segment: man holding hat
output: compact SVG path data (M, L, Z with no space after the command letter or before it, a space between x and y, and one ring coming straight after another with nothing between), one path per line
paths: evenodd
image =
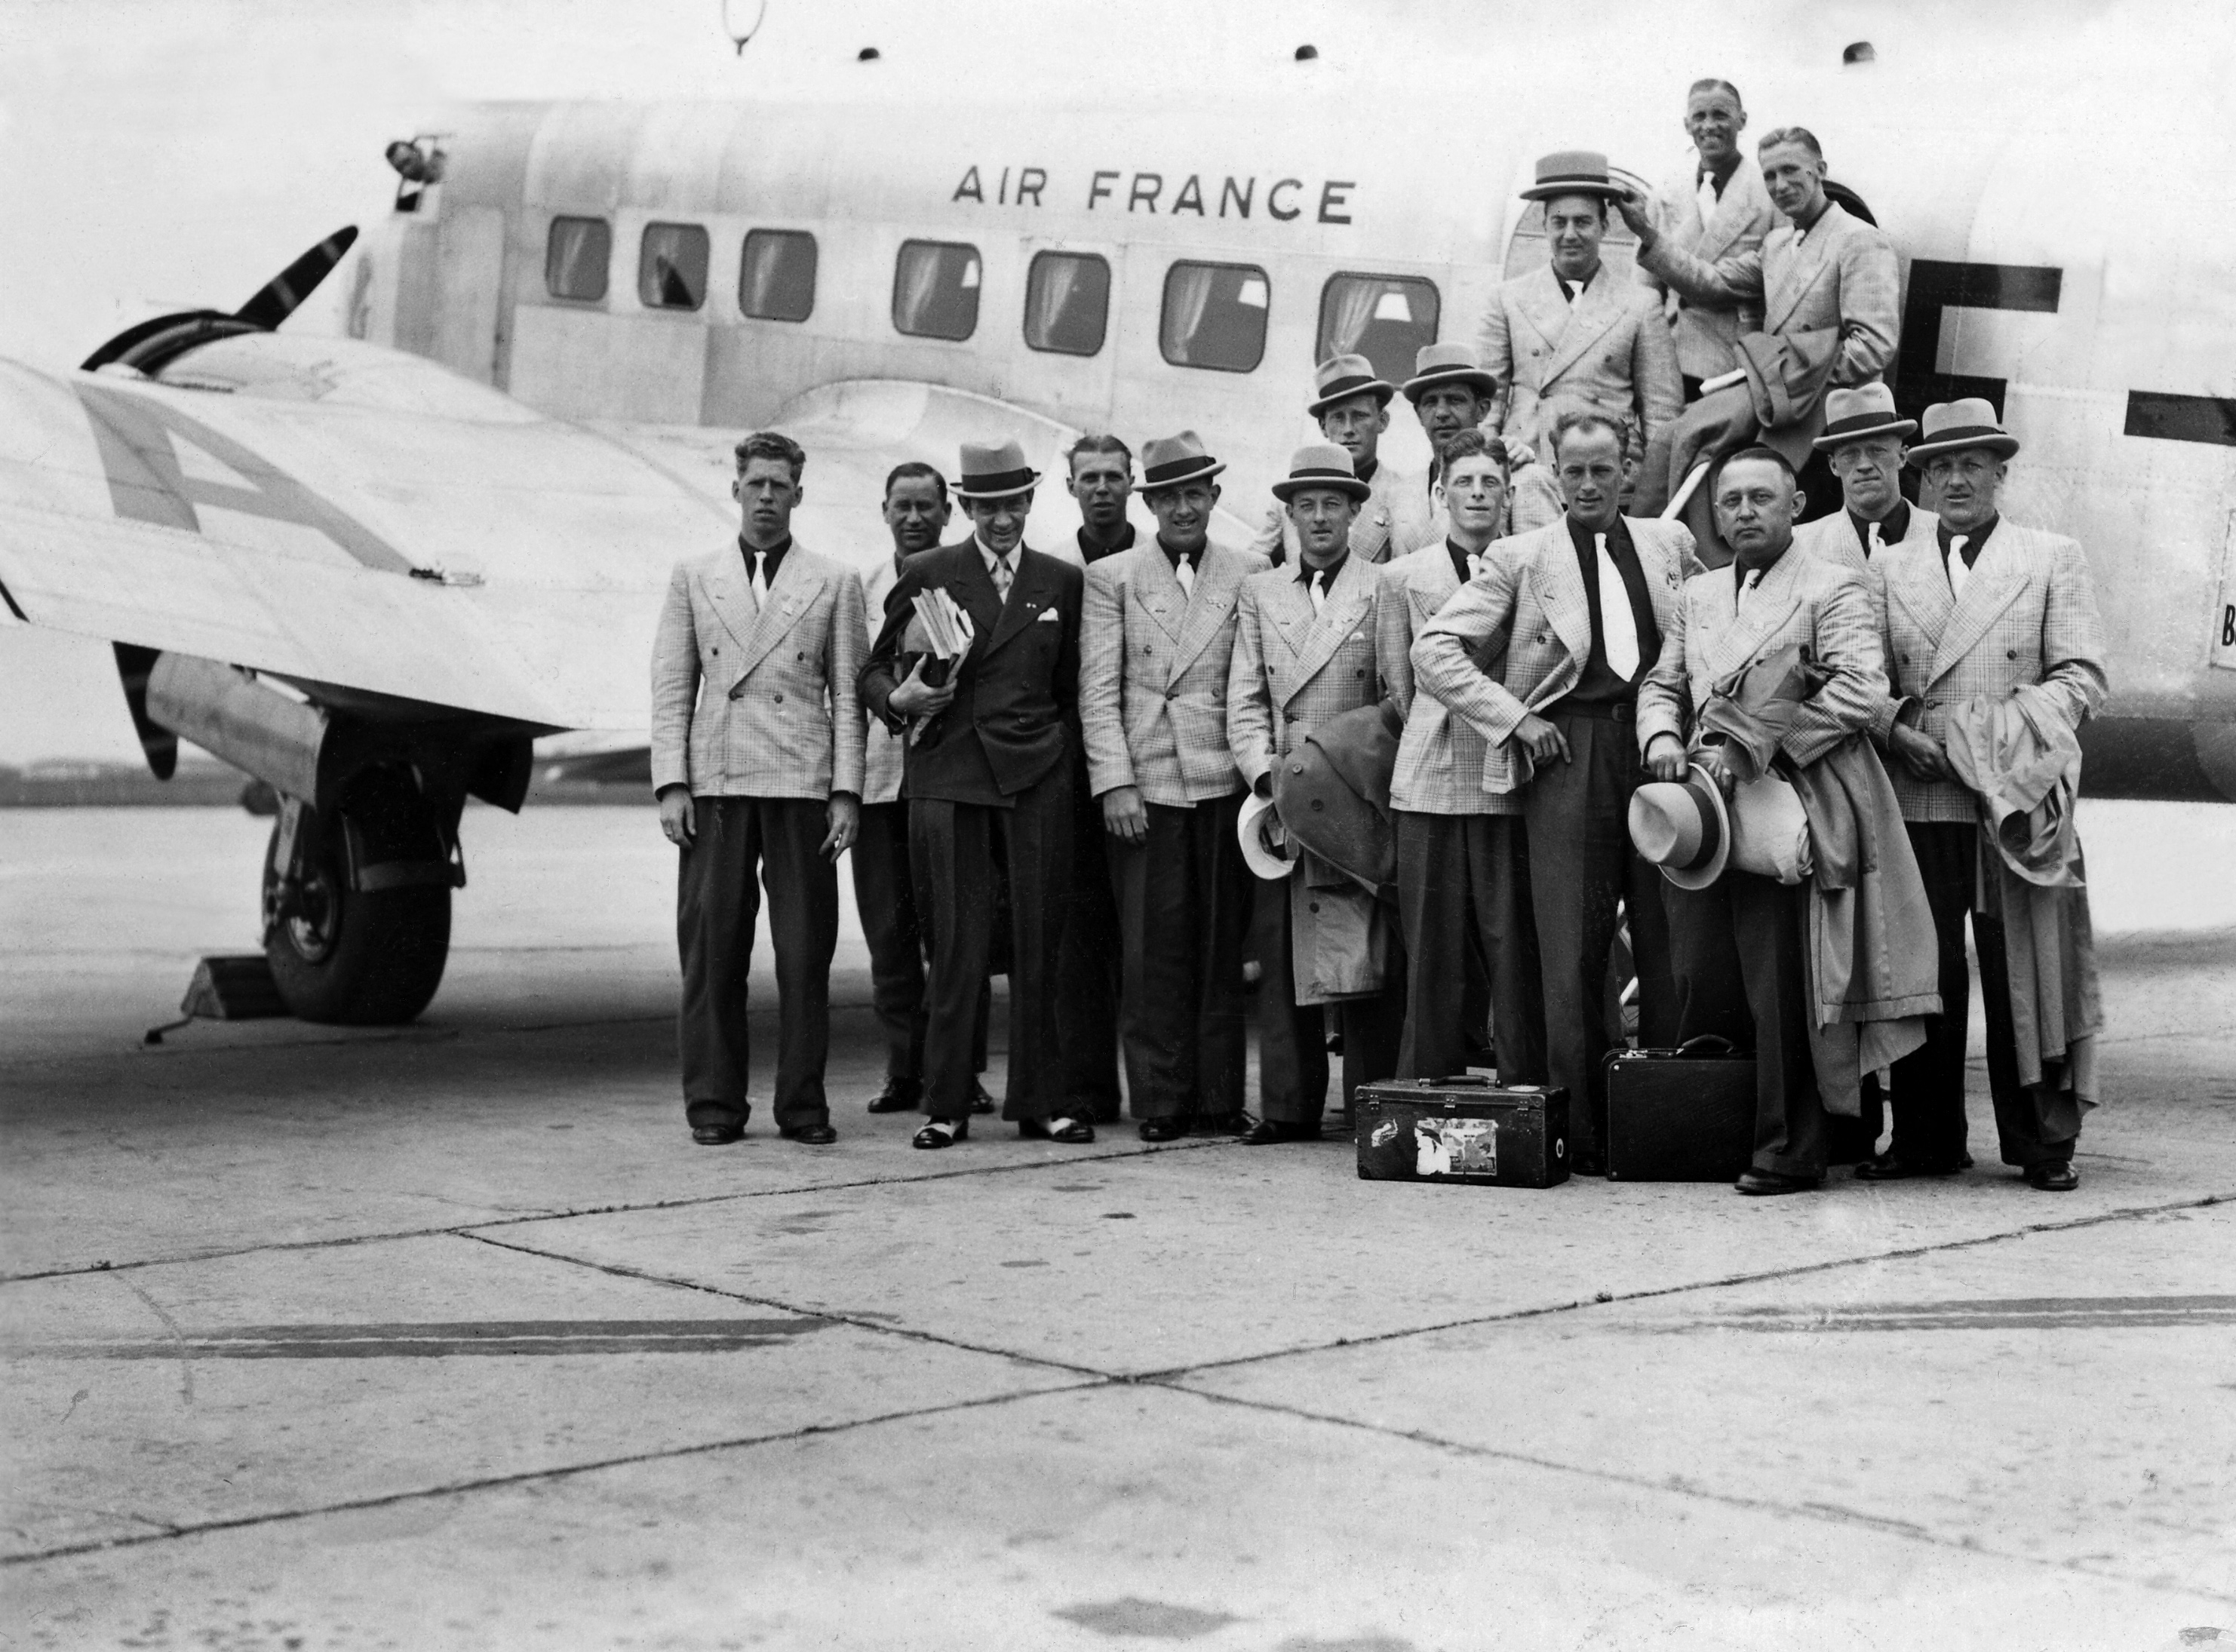
M1339 355L1319 364L1315 374L1316 395L1307 408L1326 441L1346 450L1356 479L1370 490L1356 513L1350 533L1349 553L1371 564L1409 553L1429 538L1430 508L1425 484L1418 475L1393 469L1378 457L1378 442L1389 425L1388 405L1397 388L1378 376L1369 359L1362 355ZM1299 548L1299 532L1278 490L1253 548L1273 564L1295 566Z
M1372 496L1343 446L1324 442L1297 449L1288 477L1273 486L1298 538L1299 562L1249 576L1241 586L1227 691L1227 736L1235 764L1255 795L1244 812L1243 828L1256 831L1277 792L1275 770L1322 725L1342 713L1378 702L1383 690L1375 613L1380 571L1352 548L1355 517ZM1374 893L1309 852L1299 852L1287 874L1287 891L1261 944L1260 1120L1242 1138L1252 1146L1318 1138L1327 1086L1326 1023L1332 1017L1343 1038L1343 1105L1351 1107L1357 1086L1392 1074L1401 1025L1403 968L1386 912Z
M1490 546L1477 572L1420 631L1411 657L1416 683L1486 740L1483 787L1521 800L1529 852L1531 911L1542 959L1548 1076L1569 1092L1573 1166L1579 1174L1604 1174L1605 984L1621 903L1628 912L1643 1043L1673 1043L1675 1019L1660 877L1635 853L1624 826L1630 794L1645 778L1632 732L1639 689L1664 651L1682 576L1693 564L1690 534L1681 524L1625 518L1618 512L1624 436L1616 419L1595 412L1571 412L1555 429L1553 453L1568 509L1556 523ZM1503 675L1486 668L1508 637Z
M1498 383L1480 366L1474 349L1463 342L1448 342L1422 346L1417 353L1416 373L1399 387L1412 405L1434 454L1426 481L1433 513L1421 545L1444 543L1450 531L1450 517L1438 493L1447 447L1459 435L1477 430L1493 414ZM1529 531L1558 518L1565 507L1549 466L1536 463L1527 444L1507 439L1501 445L1500 466L1507 479L1502 488L1502 517L1493 537Z
M1778 220L1758 168L1739 142L1747 119L1738 89L1726 80L1710 78L1695 81L1688 91L1684 128L1694 144L1695 164L1663 182L1647 207L1660 237L1706 262L1758 249ZM1671 287L1650 269L1640 268L1637 278L1660 298L1673 338L1687 401L1697 398L1703 381L1717 378L1739 365L1733 346L1741 335L1761 329L1762 313L1759 300L1701 303Z
M2065 1049L2019 1050L2014 1020L2011 954L2052 926L2009 935L1997 911L1984 910L1976 899L1996 851L1980 837L1981 798L1960 776L1949 751L1953 720L1980 701L1993 705L2015 699L2052 734L2078 729L2108 697L2102 628L2087 558L2075 540L2001 519L1997 495L2018 445L1986 399L1967 398L1929 407L1909 461L1922 467L1939 508L1938 523L1884 552L1886 649L1894 695L1874 729L1896 762L1889 765L1937 930L1943 1013L1923 1049L1893 1068L1894 1138L1887 1154L1857 1172L1870 1181L1952 1174L1967 1163L1964 1097L1968 978L1963 924L1970 915L1986 1012L1989 1076L2003 1158L2037 1189L2064 1192L2078 1185L2071 1162L2082 1106L2070 1083L2022 1082L2024 1070L2047 1071ZM2055 925L2088 943L2086 892L2074 885L2053 891Z
M1400 922L1408 964L1408 1001L1396 1075L1400 1079L1457 1073L1475 1062L1486 1020L1493 1028L1497 1067L1503 1083L1542 1083L1545 1066L1542 993L1521 796L1484 788L1488 742L1432 694L1417 693L1410 656L1415 637L1482 566L1507 514L1507 456L1499 440L1471 427L1452 433L1439 450L1447 538L1384 571L1379 602L1378 646L1389 692L1405 723L1389 792L1395 827ZM1494 679L1503 675L1507 639L1503 632L1476 654L1475 666Z
M1166 1142L1198 1129L1240 1129L1246 1046L1242 958L1255 891L1235 830L1245 786L1227 737L1228 681L1242 582L1267 567L1262 556L1211 546L1207 536L1224 465L1209 455L1194 431L1145 445L1141 497L1159 523L1154 541L1098 561L1087 570L1079 702L1090 788L1100 802L1121 937L1121 1036L1134 1112L1142 1140Z
M1736 1184L1740 1193L1760 1195L1805 1191L1819 1186L1830 1159L1831 1127L1812 1040L1818 1023L1809 963L1811 879L1798 850L1809 827L1793 783L1777 769L1756 773L1748 754L1703 724L1702 711L1736 673L1792 648L1813 686L1775 740L1775 760L1797 771L1818 762L1870 723L1886 696L1874 614L1859 575L1796 548L1792 521L1804 503L1788 461L1768 447L1749 447L1725 462L1713 503L1719 531L1736 559L1686 582L1657 662L1639 694L1636 737L1656 781L1639 794L1636 838L1669 868L1668 927L1680 1009L1678 1040L1718 1033L1754 1050L1758 1079L1753 1162ZM1740 780L1764 783L1761 809L1778 807L1786 823L1747 871L1723 859L1751 823L1722 813L1710 827L1699 807L1704 785L1729 799ZM1645 816L1696 821L1720 844L1707 861L1682 852L1687 833L1647 829Z
M1522 198L1542 203L1549 264L1500 285L1482 323L1480 359L1497 387L1490 427L1543 452L1558 416L1549 404L1595 411L1615 421L1634 417L1648 443L1680 411L1682 394L1675 351L1654 295L1606 269L1600 258L1609 204L1624 192L1611 178L1605 155L1575 150L1545 155L1536 164L1536 182Z
M1082 571L1023 544L1037 475L1016 442L963 445L957 493L975 524L970 540L910 558L888 600L885 622L861 675L862 701L891 728L914 723L904 772L914 884L931 941L924 1108L930 1120L914 1138L917 1148L944 1149L966 1135L973 1095L972 1024L990 950L996 865L1007 869L1012 919L1009 1068L1003 1114L1024 1136L1091 1142L1092 1122L1068 1116L1053 983L1069 882ZM918 648L917 596L942 600L967 617L970 640L958 658L937 663Z

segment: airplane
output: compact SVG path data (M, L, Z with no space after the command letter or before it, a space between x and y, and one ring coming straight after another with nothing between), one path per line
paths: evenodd
M1544 260L1538 213L1517 198L1537 154L1590 145L1651 177L1687 164L1677 115L1695 73L1738 81L1750 101L1749 135L1805 124L1902 255L1903 348L1889 375L1904 414L1956 395L1987 395L2024 444L2005 498L2009 515L2072 532L2088 550L2111 643L2112 713L2083 730L2089 795L2236 800L2236 155L2220 111L2236 31L2141 2L1954 13L1888 4L1626 5L1555 20L1452 0L1391 6L1357 63L1328 63L1269 5L1252 13L1266 49L1193 82L1182 72L1125 96L1055 78L976 92L964 56L897 87L877 58L789 80L783 58L733 101L471 105L385 150L400 185L383 221L314 247L238 310L171 313L118 333L66 374L0 361L0 602L15 620L109 640L151 768L166 776L185 737L270 785L283 800L263 865L265 948L283 1001L305 1019L387 1023L418 1014L441 981L466 798L519 808L539 739L565 732L593 753L643 748L653 615L672 559L735 530L726 488L736 436L773 425L808 450L799 537L865 567L888 550L875 509L892 464L950 464L959 440L1016 437L1043 471L1029 542L1064 551L1078 519L1061 485L1063 448L1082 431L1200 431L1231 468L1214 538L1246 543L1294 444L1316 360L1355 349L1398 378L1420 343L1471 333L1497 281ZM331 280L339 337L282 330L306 298ZM1399 403L1387 451L1417 469L1427 452ZM1620 269L1631 255L1618 220L1606 255Z

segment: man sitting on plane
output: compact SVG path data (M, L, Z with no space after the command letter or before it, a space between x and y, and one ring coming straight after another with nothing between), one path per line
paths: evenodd
M1695 147L1695 164L1662 184L1647 208L1659 236L1698 258L1712 261L1758 248L1778 220L1757 165L1745 155L1739 138L1747 121L1739 91L1728 81L1710 78L1696 81L1689 89L1684 126ZM1699 302L1671 286L1650 269L1640 268L1637 278L1660 298L1673 336L1686 401L1698 398L1703 381L1718 378L1739 365L1733 346L1739 337L1762 328L1762 309L1758 300Z
M1365 355L1339 355L1320 364L1315 372L1317 392L1308 409L1326 439L1349 453L1357 479L1369 488L1349 530L1348 553L1368 563L1379 563L1406 554L1430 540L1431 510L1425 484L1420 476L1392 468L1378 457L1378 444L1389 424L1388 405L1397 388L1378 376ZM1252 548L1275 566L1295 563L1299 541L1294 517L1278 495Z
M749 1116L747 983L761 884L766 886L779 985L779 1045L773 1111L784 1137L814 1146L835 1141L823 1083L829 1043L828 977L839 926L836 859L855 839L863 783L864 738L855 687L865 635L862 586L850 569L794 544L790 528L806 456L788 437L763 431L738 443L732 491L742 515L735 543L675 568L660 618L652 661L652 772L663 833L682 851L677 921L682 972L680 1040L687 1118L695 1142L711 1146L737 1142Z
M1434 455L1426 482L1430 496L1436 502L1447 448L1457 437L1478 429L1491 415L1496 401L1497 382L1481 368L1473 348L1457 341L1423 346L1417 353L1415 374L1399 387L1413 407ZM1536 463L1528 445L1510 438L1501 443L1502 516L1494 537L1527 532L1557 518L1565 507L1549 466ZM1443 505L1435 507L1423 545L1444 543L1451 528Z

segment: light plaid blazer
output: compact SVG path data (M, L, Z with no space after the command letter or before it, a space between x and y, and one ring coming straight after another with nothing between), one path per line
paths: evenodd
M1411 552L1430 536L1432 510L1424 474L1398 470L1384 460L1378 463L1368 499L1362 503L1349 536L1350 555L1377 564ZM1280 561L1293 568L1301 556L1297 535L1279 499L1273 500L1251 549L1271 563Z
M1602 266L1571 303L1549 265L1502 283L1494 294L1481 326L1478 354L1483 368L1501 386L1488 426L1549 455L1552 428L1562 405L1589 406L1617 419L1636 418L1648 439L1676 418L1682 409L1682 390L1674 345L1654 295Z
M864 706L861 712L865 727L863 804L884 806L900 800L906 745L905 735L891 729ZM884 624L885 602L899 576L893 559L889 554L860 575L863 589L866 654Z
M1180 807L1232 794L1243 785L1227 740L1227 690L1240 587L1246 577L1266 569L1263 556L1207 546L1199 556L1192 595L1184 594L1172 564L1153 536L1087 567L1082 621L1080 710L1091 792L1097 796L1120 787L1136 786L1146 802Z
M1317 617L1296 566L1282 566L1252 575L1241 584L1227 690L1227 737L1235 763L1251 787L1326 719L1358 706L1376 703L1383 693L1376 629L1377 597L1383 572L1354 555L1346 560Z
M653 650L651 736L654 787L686 784L694 794L823 799L838 791L860 795L864 783L864 729L855 685L865 649L862 585L852 570L793 542L757 609L742 554L735 541L714 554L676 565L661 611Z
M2021 687L2040 685L2075 729L2102 707L2108 693L2102 624L2085 554L2074 539L2005 521L1998 521L1972 569L1961 602L1953 597L1937 537L1910 540L1884 554L1886 596L1884 648L1896 702L1918 701L1920 730L1945 746L1949 708L1979 694L2000 699ZM1898 760L1887 765L1905 820L1970 822L1977 819L1975 794L1954 781L1920 781ZM1894 706L1877 730L1884 740Z
M1822 559L1852 569L1863 576L1873 609L1875 627L1884 638L1886 617L1884 562L1894 545L1883 541L1878 558L1873 559L1856 534L1852 520L1845 509L1793 529L1792 544ZM1912 503L1902 543L1934 544L1938 517ZM1894 715L1895 705L1891 693L1874 714L1873 729L1883 744ZM1887 675L1892 677L1891 658Z
M1411 668L1419 692L1434 695L1488 741L1482 782L1486 792L1513 793L1533 777L1530 759L1510 738L1521 721L1570 692L1580 680L1591 643L1589 603L1566 517L1533 532L1496 542L1486 554L1485 568L1421 629L1412 648ZM1681 523L1623 517L1641 563L1666 657L1681 579L1698 567L1691 533ZM1479 668L1476 660L1509 633L1503 677Z
M1718 201L1713 219L1703 224L1699 209L1699 167L1696 155L1694 164L1665 180L1652 199L1648 208L1658 233L1697 258L1712 263L1731 253L1758 248L1779 220L1753 160L1741 155ZM1641 268L1636 278L1657 294L1671 330L1680 372L1705 380L1739 365L1733 346L1739 337L1761 329L1762 312L1759 300L1702 305L1673 290L1650 270Z
M1832 202L1805 234L1799 234L1790 219L1772 230L1759 247L1737 251L1711 263L1663 237L1639 258L1640 267L1697 304L1724 306L1759 300L1766 330L1777 336L1829 329L1840 332L1841 345L1828 385L1845 388L1879 378L1895 350L1899 333L1899 273L1897 258L1888 236Z
M1391 781L1391 801L1394 808L1419 813L1453 815L1522 813L1518 793L1486 792L1482 779L1489 745L1479 733L1431 694L1417 693L1410 655L1415 637L1463 585L1446 545L1438 543L1385 570L1378 602L1378 648L1387 691L1406 719ZM1496 678L1503 675L1507 634L1501 631L1473 655L1478 668Z
M1868 729L1887 692L1875 618L1863 576L1791 545L1749 596L1744 613L1735 610L1737 563L1700 574L1686 582L1658 661L1640 690L1635 727L1641 755L1655 737L1667 732L1685 741L1691 717L1706 703L1714 682L1796 641L1808 647L1817 662L1832 672L1830 680L1806 701L1780 740L1780 749L1799 767L1814 762L1851 734Z

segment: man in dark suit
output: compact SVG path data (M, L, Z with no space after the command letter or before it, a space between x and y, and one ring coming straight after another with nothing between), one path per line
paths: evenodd
M918 1149L944 1149L967 1135L973 1081L970 1030L977 993L991 951L996 867L1007 870L1011 916L1009 1050L1003 1116L1018 1123L1020 1135L1083 1144L1095 1139L1092 1121L1069 1116L1053 984L1069 886L1082 573L1075 567L1024 547L1023 532L1038 477L1014 440L992 446L964 444L957 493L974 521L970 540L912 558L889 598L886 620L861 676L863 702L891 727L917 721L904 767L914 885L932 938L923 1128L913 1140ZM934 661L914 599L942 593L968 618L966 649L953 661Z

